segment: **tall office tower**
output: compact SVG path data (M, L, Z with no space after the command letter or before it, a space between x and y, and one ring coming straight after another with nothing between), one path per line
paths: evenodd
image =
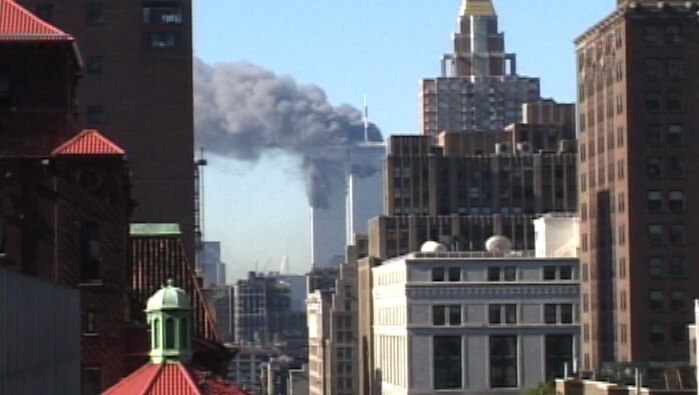
M386 153L386 142L367 141L358 143L350 148L350 160L351 166L348 176L348 180L346 200L347 204L346 219L346 245L352 245L357 234L366 234L368 221L375 216L382 212L382 195L383 163Z
M192 25L191 0L177 0L164 2L123 0L101 1L63 0L17 0L36 15L73 35L79 43L85 66L84 74L77 91L79 116L77 124L81 128L97 128L127 152L132 175L132 193L137 205L131 218L136 222L179 223L183 232L183 240L189 259L193 258L193 219L194 213L193 146Z
M345 152L338 152L332 156L343 158L342 169L337 172L337 177L329 180L330 184L326 189L324 205L311 206L311 259L314 268L337 268L344 259L345 248L353 239L354 234L366 232L368 220L381 213L382 191L382 164L387 147L383 141L360 141L346 147L328 149L341 149Z
M515 54L505 53L503 33L498 32L498 19L491 0L463 0L458 23L458 31L453 34L453 53L443 55L441 62L441 75L436 78L422 79L420 89L420 122L422 134L434 136L443 131L467 131L476 129L489 130L499 129L521 120L523 103L537 100L540 96L538 79L517 75Z
M597 369L606 361L630 361L687 360L686 323L692 320L690 301L699 295L696 285L699 270L693 262L699 260L699 252L693 247L699 239L699 221L687 202L699 195L699 174L696 170L699 114L695 109L699 83L690 71L699 68L699 27L696 2L674 1L621 1L612 13L576 39L578 90L579 133L579 190L583 311L583 369Z
M204 285L203 283L204 288L215 287L223 287L226 283L226 267L225 263L221 261L221 243L217 241L204 241L202 244L202 270Z

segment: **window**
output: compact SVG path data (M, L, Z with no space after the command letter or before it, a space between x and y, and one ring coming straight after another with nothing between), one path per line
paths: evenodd
M489 307L489 323L492 324L512 324L517 323L517 304L490 304Z
M646 140L649 146L662 146L662 139L661 126L658 124L649 124L646 129Z
M87 5L86 12L86 19L87 23L93 25L100 24L104 23L104 18L103 5L100 3L91 3Z
M462 353L461 336L434 336L433 341L433 355L434 389L456 389L462 387L462 374L463 370L462 363Z
M562 280L571 280L572 278L572 266L563 265L565 266L559 266L559 278Z
M438 326L450 325L451 326L457 326L461 325L462 321L461 314L461 305L433 305L432 308L432 317L433 325Z
M646 92L645 100L646 104L646 109L650 111L656 111L656 112L661 110L661 97L659 92L655 91Z
M662 225L653 224L648 226L649 244L654 247L663 246L663 229Z
M569 324L573 323L573 305L571 304L561 304L560 307L560 319L562 324Z
M669 191L668 198L668 206L671 211L676 212L683 212L685 209L684 198L683 191L679 190L673 190Z
M102 390L101 379L101 369L98 367L83 367L81 377L81 395L97 395L101 394Z
M432 309L432 319L433 325L437 326L441 326L445 325L445 306L433 306Z
M667 277L667 273L666 264L665 258L661 257L649 257L649 271L650 277L658 279Z
M679 124L670 124L667 128L667 141L669 145L676 146L681 146L683 142L683 126Z
M671 25L667 25L665 30L666 36L666 42L671 45L678 45L682 43L681 26L672 24Z
M683 291L672 291L670 294L670 305L671 309L676 311L685 309L687 304L687 297Z
M649 158L647 161L647 176L650 178L657 178L662 177L662 163L660 159L656 158Z
M179 346L182 348L188 348L188 335L187 320L184 318L180 318L179 321Z
M517 271L515 266L506 266L504 269L504 280L507 281L516 281L516 275Z
M662 311L665 307L665 296L663 291L656 290L652 290L649 294L649 309L653 311Z
M87 222L82 227L80 237L80 278L82 283L87 283L100 278L101 246L101 241L99 225L94 222Z
M555 378L559 378L563 377L565 364L572 369L573 349L573 335L545 335L545 347L546 369L546 380L551 381Z
M87 69L88 73L93 74L101 73L103 70L103 56L87 56Z
M517 336L490 336L490 384L492 388L505 388L518 386L517 373Z
M47 22L52 22L53 18L53 14L54 8L53 4L49 3L41 3L36 5L35 12L36 16Z
M489 323L492 324L499 324L502 322L501 315L501 310L500 305L494 304L493 305L489 305Z
M104 109L102 105L87 105L87 119L88 123L93 124L99 124L103 122L104 118Z
M164 331L165 336L164 349L171 349L175 348L175 320L172 318L165 318L165 326Z
M682 92L679 90L668 90L666 96L666 109L669 111L678 111L682 110L683 106L682 101Z
M546 280L555 280L556 278L556 266L544 266L543 271L543 279Z
M12 88L9 68L7 67L0 66L0 108L5 107L10 107L12 104Z
M557 323L557 305L555 304L545 304L544 307L544 322L548 324L553 324Z
M668 160L668 175L673 178L680 178L684 177L684 167L681 159L676 157L670 157Z
M644 30L644 34L645 42L650 45L661 45L663 40L661 28L656 25L647 25Z
M152 328L154 328L152 331L154 348L156 349L160 348L160 336L161 332L160 327L160 319L155 317L154 322Z
M668 77L674 79L678 79L683 77L683 63L681 59L675 58L670 58L666 60L667 73Z
M684 246L686 243L686 233L684 225L670 225L670 233L669 237L671 246Z
M663 74L663 63L662 59L656 58L647 58L646 61L646 77L653 79L661 78Z
M650 327L650 332L649 339L651 343L660 343L664 341L666 336L666 330L664 325L660 324L651 324Z
M662 201L663 199L662 192L658 190L651 190L647 192L647 206L650 211L658 211L662 210Z
M448 277L450 282L457 282L461 280L461 272L460 268L456 267L452 267L448 269Z
M96 312L93 310L88 310L85 315L84 328L83 333L86 334L96 334L97 332L96 319Z
M498 267L489 267L487 273L487 277L488 281L500 281L500 268Z
M440 282L444 281L444 278L445 272L444 268L432 268L432 281L436 282Z
M145 3L143 7L143 24L180 24L183 22L182 9L179 3L175 2L168 3Z
M687 278L688 272L687 263L685 257L679 256L674 256L670 258L670 275L674 278Z
M148 46L152 48L171 48L179 46L180 42L180 34L177 32L151 32L146 34L146 41Z
M678 342L683 342L687 340L687 324L685 323L674 323L672 326L672 341L677 343Z

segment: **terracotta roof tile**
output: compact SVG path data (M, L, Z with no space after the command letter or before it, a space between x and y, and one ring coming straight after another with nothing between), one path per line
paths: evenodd
M39 18L28 11L16 3L12 0L0 0L0 41L72 41L73 37Z
M232 384L220 378L179 363L169 364L156 364L148 363L106 391L101 395L248 395L244 391Z
M94 129L86 129L81 132L60 146L53 150L52 155L125 155L124 150Z

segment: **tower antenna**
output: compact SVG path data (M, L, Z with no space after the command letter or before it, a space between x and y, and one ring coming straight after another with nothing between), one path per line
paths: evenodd
M367 142L369 141L368 134L369 123L368 114L368 109L367 94L364 94L364 115L363 119L364 123L364 141Z

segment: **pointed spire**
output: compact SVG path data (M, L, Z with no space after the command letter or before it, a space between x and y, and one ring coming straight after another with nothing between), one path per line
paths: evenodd
M496 16L495 9L493 5L492 0L462 0L462 3L460 15L462 16Z

